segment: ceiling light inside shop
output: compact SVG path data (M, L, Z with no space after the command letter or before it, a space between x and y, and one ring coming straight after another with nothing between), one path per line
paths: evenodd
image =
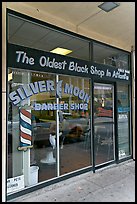
M108 12L117 7L121 4L120 3L114 2L105 2L100 5L98 7L106 12Z
M8 81L12 80L13 76L12 77L12 72L8 74Z
M60 47L56 48L50 51L50 52L63 55L66 55L72 52L72 50L65 49L63 48L58 48Z

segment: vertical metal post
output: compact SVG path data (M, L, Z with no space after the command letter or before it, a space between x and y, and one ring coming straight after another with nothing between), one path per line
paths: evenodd
M116 160L116 155L115 151L116 149L115 144L116 144L115 140L116 136L115 129L115 112L116 114L115 108L115 104L116 100L115 102L114 91L114 85L112 85L112 93L113 107L113 122L112 120L113 129L112 127L113 133L112 131L113 137L112 136L113 140L113 150L114 160Z
M8 106L7 95L7 84L8 80L6 68L7 65L6 64L7 55L6 50L7 37L8 33L7 31L8 29L7 19L6 10L7 3L6 2L2 4L2 40L2 129L2 135L1 139L2 147L2 181L1 179L2 187L2 202L6 202L6 197L7 179L7 166L6 162L7 154L7 137L6 139L7 131L7 114L7 110L6 110Z
M57 150L56 148L57 156L56 160L57 162L57 176L61 175L60 174L60 170L59 157L59 110L57 110L56 113L56 142L57 140L56 144ZM56 93L56 104L59 104L59 98ZM57 74L56 77L56 87L57 85L57 84L59 80L59 76Z
M115 141L113 142L115 142L114 146L115 150L114 148L115 153L115 157L114 157L117 164L119 162L119 158L118 153L119 155L118 151L119 153L118 149L119 151L118 144L118 111L117 96L117 83L114 83L114 105L113 103L114 107L113 105L114 109L114 127Z
M23 151L23 168L24 178L24 182L25 186L29 186L30 184L30 149L27 149L27 151ZM25 73L27 74L27 76L23 78L22 82L25 83L30 83L30 74L29 72ZM26 104L29 108L30 104L30 100L29 98L26 102Z
M92 161L93 173L95 173L95 158L96 160L95 155L95 144L94 139L95 141L94 128L94 81L92 80L90 80L91 84L90 85L91 95L90 93L91 98L90 111L91 109L90 113L91 112L90 118L90 122L91 136L91 153Z
M133 46L131 48L131 61L132 77L132 123L133 131L132 129L133 137L133 141L132 139L133 144L132 149L133 147L133 158L135 161L135 50Z

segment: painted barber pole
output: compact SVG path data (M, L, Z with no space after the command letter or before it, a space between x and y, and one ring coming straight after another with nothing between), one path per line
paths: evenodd
M32 132L31 117L31 111L29 108L28 110L24 109L20 109L19 112L20 128L20 147L19 145L18 150L28 150L26 149L31 148L33 147L32 142Z

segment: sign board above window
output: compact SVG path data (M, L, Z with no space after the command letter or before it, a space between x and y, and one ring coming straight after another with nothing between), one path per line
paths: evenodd
M107 65L103 65L73 58L43 51L26 47L16 45L12 44L8 44L8 52L9 58L8 63L8 67L24 69L46 72L54 73L84 77L106 80L117 81L117 80L128 81L130 80L130 71L119 68L114 68Z

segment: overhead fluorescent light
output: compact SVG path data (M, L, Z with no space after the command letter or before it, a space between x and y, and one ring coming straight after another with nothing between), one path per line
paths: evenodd
M8 74L8 81L12 80L13 76L12 77L12 72Z
M108 12L117 7L121 4L120 3L114 2L105 2L100 5L98 7L106 12Z
M72 52L72 50L70 50L63 48L57 47L59 48L56 48L50 51L50 52L63 55L66 55Z

